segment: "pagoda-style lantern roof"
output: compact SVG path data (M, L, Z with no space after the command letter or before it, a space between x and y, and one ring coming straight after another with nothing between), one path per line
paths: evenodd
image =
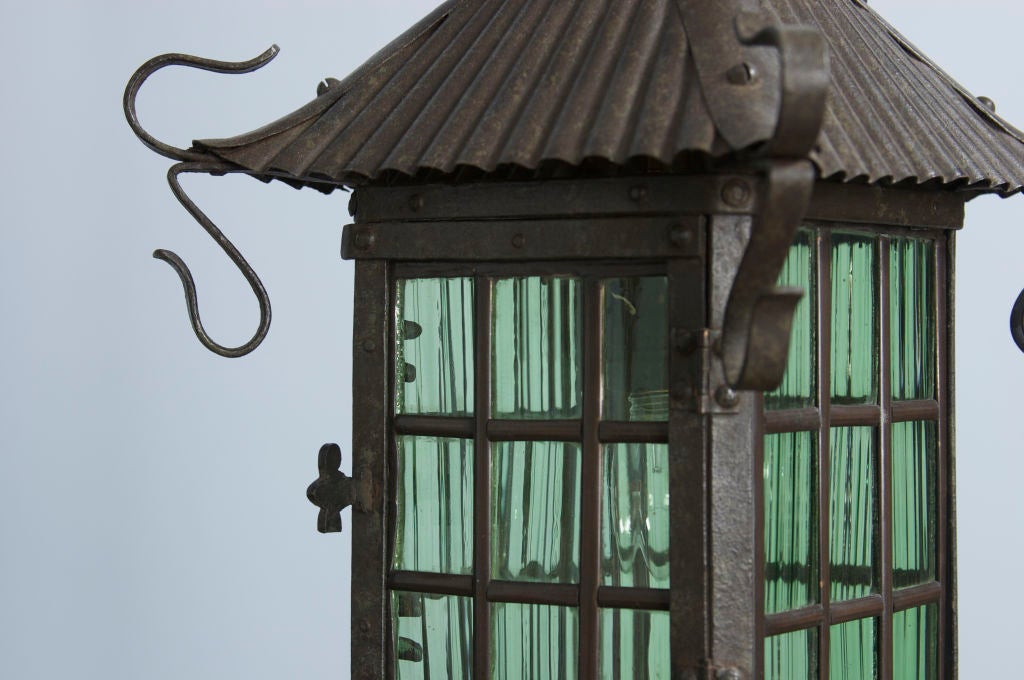
M524 179L599 174L669 173L713 167L770 140L778 104L778 58L767 47L746 47L742 65L716 59L715 21L731 20L735 7L723 12L690 9L700 3L655 0L641 2L516 0L452 0L433 12L344 79L323 82L319 96L290 115L250 133L227 139L197 141L192 149L265 180L274 178L327 191L338 185L416 181L471 181L478 178ZM763 3L784 23L817 27L827 43L830 65L829 96L820 134L809 155L824 180L885 185L924 185L1011 195L1024 186L1024 135L996 115L987 100L975 98L917 50L862 0L773 0ZM742 126L731 123L735 106L742 106ZM757 99L757 108L733 103Z

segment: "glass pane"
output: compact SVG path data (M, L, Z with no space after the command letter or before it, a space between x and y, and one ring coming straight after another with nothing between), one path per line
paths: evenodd
M920 607L898 612L893 615L893 680L938 680L938 626L936 605L926 605Z
M602 609L600 616L600 678L610 680L617 680L625 678L640 678L654 680L669 680L671 655L670 622L669 612L620 609Z
M830 452L830 526L831 599L846 600L864 596L874 591L875 579L874 560L875 530L875 429L870 427L840 427L831 429Z
M399 436L398 447L396 534L394 569L402 570L463 574L471 574L473 561L473 440L416 436Z
M815 436L810 432L766 435L764 442L764 492L765 513L764 518L765 582L765 609L768 614L797 608L816 602L818 598L817 581L817 515L815 449Z
M492 578L502 580L569 583L578 583L580 530L579 515L580 493L580 448L578 444L558 442L496 442L493 446L492 473Z
M603 283L604 330L604 418L614 420L668 420L668 372L667 279L662 276L608 280Z
M877 338L875 239L869 236L835 233L833 239L831 270L831 395L834 403L877 403L877 384L878 344Z
M400 679L427 679L437 680L472 678L473 603L471 598L454 596L393 591L391 595L394 657L396 665L396 677Z
M494 281L493 304L493 371L492 385L493 413L496 418L579 418L582 399L580 283L577 279L545 276L502 279Z
M662 444L623 443L606 445L604 455L604 477L602 507L602 581L604 585L661 588L669 588L669 498L668 445Z
M808 629L765 638L764 675L765 680L815 680L818 674L818 637L816 629Z
M769 409L796 408L813 405L815 401L816 331L815 324L816 294L814 256L814 234L801 229L790 249L778 280L778 286L797 287L806 291L798 305L795 313L786 370L781 383L776 390L765 395L765 407Z
M876 632L876 619L871 618L851 621L846 623L830 626L829 654L830 680L872 680L877 677Z
M492 607L491 653L492 657L491 677L500 680L521 680L525 678L555 678L568 680L577 676L578 645L578 614L576 609L564 607L513 603L494 603Z
M936 494L936 439L934 422L905 422L892 424L892 440L893 574L893 585L898 588L920 584L935 579L936 531L937 521Z
M473 410L474 347L473 338L473 279L469 278L401 279L396 286L395 321L396 352L395 369L395 413L461 415L470 414Z
M894 399L926 399L935 397L935 332L934 246L931 240L895 238L891 242L890 267L891 378Z

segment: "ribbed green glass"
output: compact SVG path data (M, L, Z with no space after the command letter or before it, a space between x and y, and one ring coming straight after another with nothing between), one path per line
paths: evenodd
M579 635L577 609L566 607L512 603L493 603L491 607L491 678L495 680L522 680L528 678L555 678L569 680L577 677Z
M628 678L640 678L648 680L669 680L671 655L670 617L668 612L621 609L602 609L600 615L600 649L599 653L600 677L606 680L618 680Z
M868 236L842 233L833 233L831 272L831 394L833 402L841 404L864 403L878 403L877 374L878 358L877 313L876 238Z
M798 608L816 602L818 598L817 524L816 441L811 431L768 435L764 439L764 491L765 611L770 614Z
M830 435L830 518L829 522L831 590L831 600L848 600L868 595L876 589L875 565L874 560L877 530L875 517L876 489L875 473L876 445L876 430L870 427L838 427L832 429Z
M466 415L473 413L473 382L474 378L473 305L474 283L472 278L430 278L399 280L396 287L395 318L396 353L395 362L395 413L410 414Z
M818 640L817 629L807 629L765 638L764 667L764 680L815 680L818 676Z
M935 396L936 345L934 245L931 240L906 238L892 238L890 254L890 310L891 376L893 398L898 399L929 399Z
M814 236L810 231L801 230L790 248L778 280L778 286L801 288L806 292L797 307L794 318L786 370L781 383L777 389L765 395L764 404L767 409L797 408L813 405L815 401L816 375L816 278Z
M892 428L892 496L893 586L899 588L935 580L937 511L936 502L936 433L935 422L896 422Z
M660 276L607 280L603 282L604 332L603 372L604 418L614 420L650 421L668 420L668 368L667 277Z
M493 286L493 334L492 389L493 413L496 418L579 418L582 399L581 346L581 309L579 280L565 277L538 276L495 280Z
M615 586L669 588L669 497L668 446L664 444L620 443L606 445L604 451L604 472L602 510L602 584Z
M393 591L391 595L393 644L396 676L399 680L459 680L472 678L473 622L473 602L471 598L456 596Z
M491 518L492 542L492 577L496 579L560 583L577 583L579 578L580 516L580 448L578 444L559 442L497 442L493 444L492 471L493 484Z
M897 612L893 616L893 680L938 680L938 629L937 606L932 604Z
M830 626L829 649L829 680L873 680L878 677L876 618L866 618Z
M396 533L394 568L398 570L461 574L471 574L473 562L473 469L474 448L472 440L421 436L399 436L397 440L398 458L396 501Z

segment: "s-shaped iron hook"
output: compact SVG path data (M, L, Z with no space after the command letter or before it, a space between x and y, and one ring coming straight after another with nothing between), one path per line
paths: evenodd
M130 126L140 140L156 153L181 162L168 169L167 179L173 193L179 202L217 243L244 275L258 301L260 310L260 323L255 333L249 341L237 347L227 347L212 340L206 332L200 318L194 281L188 267L176 253L162 249L155 250L152 257L165 261L176 271L183 285L190 322L198 339L209 350L223 357L241 357L251 352L262 343L268 333L271 320L270 300L259 277L234 245L185 193L178 180L180 173L225 174L231 172L245 172L240 168L223 162L203 152L178 148L157 140L142 127L138 119L135 103L138 91L151 74L166 66L182 65L220 73L246 73L261 68L278 54L279 48L273 45L256 58L241 62L225 62L176 53L160 55L146 62L131 77L126 87L123 100L124 113Z

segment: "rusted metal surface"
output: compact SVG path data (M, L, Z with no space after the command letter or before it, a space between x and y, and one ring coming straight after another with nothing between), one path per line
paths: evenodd
M1024 352L1024 291L1023 289L1016 299L1011 311L1009 324L1012 339L1021 351Z
M761 132L748 138L721 134L705 100L712 94L703 86L677 0L626 1L464 0L446 4L352 74L294 113L252 133L229 139L196 141L193 151L225 159L264 179L276 178L321 189L415 178L467 181L488 176L520 179L613 172L629 174L686 170L729 155L736 149L727 139L754 146L772 135L770 125L755 126ZM1018 192L1024 182L1024 143L1017 132L926 60L863 2L813 2L809 0L773 0L764 4L786 23L820 27L832 56L832 90L823 127L811 156L822 177L840 181L950 185L1008 194ZM771 80L771 59L764 59L752 87ZM718 74L733 90L749 86L728 84L730 63Z
M322 533L340 532L342 528L340 511L352 504L352 479L340 471L341 459L341 450L337 444L329 443L322 446L318 455L319 477L307 488L307 498L320 509L317 522L317 530Z

